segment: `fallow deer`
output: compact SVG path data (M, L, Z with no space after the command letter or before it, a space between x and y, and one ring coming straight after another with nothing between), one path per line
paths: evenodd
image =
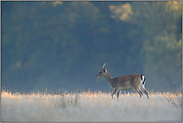
M116 92L117 94L117 98L119 98L119 92L123 90L128 90L135 89L138 93L140 96L140 98L143 93L148 97L146 98L149 98L148 93L149 92L145 89L144 84L145 86L146 77L144 75L140 74L133 74L124 76L112 77L111 77L107 71L106 66L105 68L106 64L104 63L103 67L101 69L97 75L96 74L97 80L101 77L103 77L105 80L114 90L111 95L113 99L113 96Z

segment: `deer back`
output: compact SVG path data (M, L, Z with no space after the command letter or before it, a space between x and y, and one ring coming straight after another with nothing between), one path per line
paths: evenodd
M121 88L119 87L124 88L133 87L131 88L139 87L141 83L141 79L142 81L141 76L140 74L130 74L132 75L123 76L119 76L114 78L112 83L112 87L115 88Z

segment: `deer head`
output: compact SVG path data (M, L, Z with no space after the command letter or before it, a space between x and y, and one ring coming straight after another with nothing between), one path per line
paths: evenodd
M96 76L97 78L97 82L99 78L102 77L107 74L107 69L105 68L106 64L105 62L103 65L103 66L99 72Z

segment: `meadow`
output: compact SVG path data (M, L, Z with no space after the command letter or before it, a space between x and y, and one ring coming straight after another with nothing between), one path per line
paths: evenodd
M150 97L148 100L144 94L141 98L136 92L120 94L119 99L117 99L115 94L113 100L111 97L111 93L105 93L100 91L92 92L88 91L88 92L75 93L59 94L37 93L25 94L13 93L6 91L1 91L1 105L2 121L122 121L120 122L130 121L181 121L182 101L182 92L162 92L164 93L156 92L150 92Z

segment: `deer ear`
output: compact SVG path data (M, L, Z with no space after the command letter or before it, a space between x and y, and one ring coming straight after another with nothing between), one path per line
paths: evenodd
M104 69L107 63L104 63L103 66Z

